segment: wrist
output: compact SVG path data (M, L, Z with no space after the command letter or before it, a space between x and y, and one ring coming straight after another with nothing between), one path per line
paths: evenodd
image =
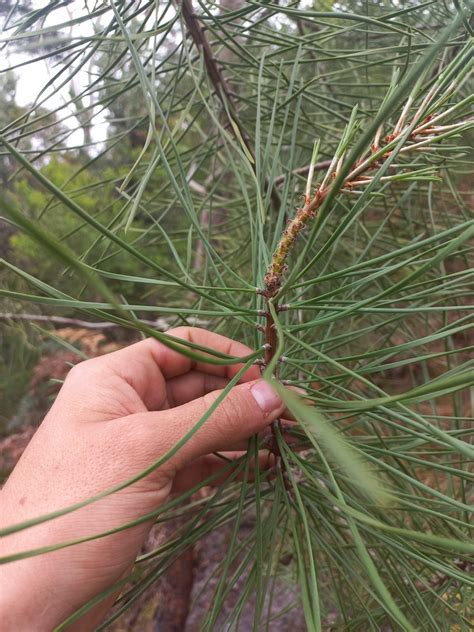
M21 576L15 566L22 562L12 562L0 567L0 619L2 632L50 632L54 627L43 614L46 604L41 605L38 601L38 593L33 585L29 585L25 578Z

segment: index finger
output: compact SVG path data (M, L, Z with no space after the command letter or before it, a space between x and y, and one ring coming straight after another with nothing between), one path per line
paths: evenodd
M100 401L101 410L104 404L103 386L112 382L116 388L114 380L117 376L132 387L148 410L159 410L167 398L167 381L192 372L198 374L207 374L231 380L242 367L243 363L228 365L219 365L197 362L166 346L154 338L150 338L114 352L79 363L71 370L65 385L87 385L87 402L91 404L95 393ZM169 331L168 335L180 340L193 342L207 348L236 358L249 355L253 352L247 346L215 333L203 329L188 327L180 327ZM255 380L261 376L258 366L251 366L240 379L240 383Z
M152 338L147 339L106 355L89 360L87 364L93 363L96 368L115 373L132 385L139 394L143 397L149 386L155 392L161 377L166 380L183 375L193 370L229 379L233 378L242 367L243 363L227 365L218 365L194 360ZM252 349L241 343L226 337L204 329L189 327L179 327L166 332L177 339L192 342L227 355L237 357L245 357L252 353ZM245 372L240 381L244 382L260 378L260 369L256 366L252 366ZM200 356L206 356L201 351Z
M221 365L209 364L201 361L197 362L162 344L158 343L152 339L145 341L150 343L150 350L156 363L157 363L166 379L178 376L188 372L193 369L206 373L232 379L241 369L244 364ZM180 327L167 331L168 335L200 345L214 351L235 357L242 357L250 355L254 350L241 343L219 334L201 328L187 327ZM260 378L260 372L258 366L253 366L246 372L240 381L244 382Z

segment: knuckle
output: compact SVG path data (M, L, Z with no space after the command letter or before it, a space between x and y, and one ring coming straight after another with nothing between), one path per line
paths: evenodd
M96 359L89 359L80 362L74 365L69 371L66 377L66 382L70 383L72 382L76 383L80 383L84 381L84 379L91 375L91 373L95 370L96 364Z
M68 372L66 377L66 381L70 382L81 378L88 369L84 365L91 361L87 360L78 363L73 366Z

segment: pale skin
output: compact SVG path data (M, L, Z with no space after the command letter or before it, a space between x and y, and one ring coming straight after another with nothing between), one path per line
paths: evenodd
M52 512L85 500L131 478L160 458L194 426L242 365L219 366L195 362L153 339L148 339L113 353L80 363L70 371L55 402L0 493L0 527L5 527ZM0 557L101 533L137 519L163 504L172 492L183 492L222 469L223 461L212 453L222 452L234 459L247 449L249 437L266 431L270 423L285 413L280 399L260 377L259 367L253 366L242 377L207 421L177 453L151 474L126 488L69 514L0 539ZM0 617L2 632L49 632L93 597L127 576L153 523L148 521L139 525L100 539L0 566ZM240 343L202 329L182 327L171 331L171 335L235 357L247 356L252 351ZM104 618L117 595L113 594L68 629L82 631L93 630ZM259 458L260 467L267 468L272 464L272 457L266 449Z

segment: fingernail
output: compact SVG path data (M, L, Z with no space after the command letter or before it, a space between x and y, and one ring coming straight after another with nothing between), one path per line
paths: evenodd
M281 407L282 406L282 402L278 395L274 391L269 384L262 380L260 380L251 387L250 391L261 410L267 414Z

